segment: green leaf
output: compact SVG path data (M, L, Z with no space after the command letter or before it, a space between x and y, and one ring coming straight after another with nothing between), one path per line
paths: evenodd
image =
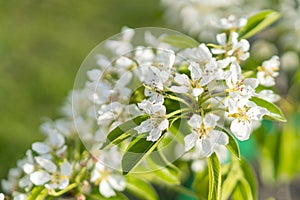
M211 200L219 200L221 195L221 171L220 167L221 168L219 160L215 152L208 158L208 163L209 181L209 190L208 199Z
M195 178L193 182L193 188L195 191L199 200L206 200L208 196L209 185L209 181L208 170L206 167L203 171L200 171L196 173Z
M270 114L264 116L265 119L269 119L278 121L282 122L286 122L286 119L279 107L278 107L274 104L263 99L256 97L252 97L250 100L257 104L256 105L266 108L270 113Z
M189 37L182 35L167 35L161 38L162 43L163 42L171 45L175 47L182 48L193 48L199 46L199 43L195 40Z
M279 13L272 10L265 10L261 12L260 12L249 18L247 23L244 27L239 30L239 37L240 39L245 38L245 39L250 37L261 31L279 19L280 15Z
M254 199L251 192L251 189L247 181L243 178L241 178L236 187L232 195L232 200L239 200L243 199L252 200Z
M45 199L45 198L48 194L48 190L42 186L37 186L39 187L34 187L30 194L28 198L28 200L41 200Z
M239 167L235 165L231 165L231 167L230 171L226 177L222 185L222 193L221 191L222 196L222 200L226 200L229 199L229 198L237 184L238 181L241 176L240 170L236 167Z
M136 178L132 176L128 176L127 178L126 189L127 190L134 195L140 198L140 199L151 200L155 200L159 199L157 194L153 187L147 182L141 179Z
M163 137L163 134L160 138L160 139L154 142L150 141L148 141L144 138L144 135L140 135L132 140L128 146L122 159L122 166L123 174L125 175L127 174L135 167L146 157L155 149L160 141Z
M108 133L106 141L102 146L101 149L103 149L107 147L108 145L113 144L117 144L121 142L134 134L135 132L134 128L139 125L144 121L148 119L149 117L149 115L141 115L134 118L123 123L115 128L110 132Z
M230 132L224 128L219 127L222 131L228 135L229 139L229 141L227 145L226 146L226 147L232 154L233 155L237 158L239 159L240 157L240 152L238 144L236 140Z
M246 160L242 159L240 162L238 161L240 164L241 168L243 172L243 176L248 185L249 185L252 198L253 199L257 199L257 186L256 175L255 175L253 170ZM241 181L243 182L245 180ZM246 187L245 185L244 187Z

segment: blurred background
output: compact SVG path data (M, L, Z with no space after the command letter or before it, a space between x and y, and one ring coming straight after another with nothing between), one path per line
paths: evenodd
M16 166L16 161L24 156L26 149L30 148L32 142L44 139L39 130L40 124L48 118L53 119L60 117L60 108L71 89L72 90L75 77L81 63L93 48L102 41L119 32L124 25L132 28L156 26L170 28L175 27L188 33L196 38L189 28L197 28L193 22L199 20L200 25L205 19L200 15L204 10L212 13L212 8L204 9L200 6L187 5L187 13L179 10L184 8L182 1L164 0L143 1L139 0L99 0L77 1L46 0L42 1L30 0L25 1L13 0L9 1L0 1L0 162L0 179L5 178L10 167ZM274 6L274 10L281 10L284 14L281 21L277 22L272 28L259 35L259 39L252 47L251 53L255 59L248 61L258 65L265 59L274 54L281 56L283 70L278 78L276 91L281 95L282 99L278 104L283 110L288 119L288 123L263 122L262 126L253 135L251 140L241 144L242 153L255 164L255 169L261 173L260 180L271 185L277 182L277 186L265 188L266 198L275 192L282 193L282 188L289 187L296 192L293 196L299 196L300 179L299 175L300 163L300 122L300 72L299 68L300 36L300 1L294 0L270 1L271 6L260 5L255 9L249 5L240 4L244 10L231 5L229 0L222 8L217 6L213 12L217 14L216 10L225 15L224 6L230 8L227 13L231 13L233 8L244 14L245 9L253 11ZM171 10L164 12L161 1ZM194 15L186 15L194 12L197 19L193 19ZM168 17L169 23L164 20L164 15ZM282 8L277 5L288 5ZM208 35L200 35L203 39ZM214 35L209 31L209 36ZM289 11L293 8L294 12ZM292 180L293 184L289 184Z
M55 119L60 116L60 108L73 85L74 80L81 63L91 50L99 43L109 37L120 32L123 26L135 27L154 26L165 26L162 21L162 11L158 0L145 1L135 0L114 0L110 1L104 0L74 1L49 0L39 1L32 0L28 1L10 0L12 1L0 1L0 130L0 179L5 178L9 168L15 166L18 159L22 158L25 153L26 149L30 148L32 142L43 138L39 131L39 125L47 118Z

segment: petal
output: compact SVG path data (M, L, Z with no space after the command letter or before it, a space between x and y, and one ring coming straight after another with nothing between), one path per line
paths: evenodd
M213 140L212 142L209 138L205 138L200 141L200 145L202 146L202 152L203 156L208 157L214 152L214 148L216 144L216 142L215 144Z
M151 119L147 119L147 120L142 122L139 126L135 127L134 130L135 130L139 133L137 134L144 133L145 133L151 130L152 128L153 130L153 125L151 121Z
M208 114L206 115L205 116L203 122L206 128L207 127L215 127L217 125L217 121L221 118L220 117L214 114Z
M40 154L44 154L49 152L50 151L50 147L46 144L41 142L36 142L32 144L32 147L33 151L34 151Z
M247 115L250 119L255 120L261 120L264 115L268 113L268 111L264 108L257 106L251 108L247 111Z
M226 46L227 39L227 35L224 33L220 33L222 34L217 34L216 38L218 43L223 46Z
M212 130L209 134L210 138L213 138L214 142L220 145L224 145L228 144L229 140L228 136L223 132L221 131L216 130Z
M99 190L102 195L107 198L111 197L116 195L116 194L112 188L106 180L103 180L99 185Z
M195 146L198 139L197 135L195 133L191 133L187 135L186 135L184 139L185 145L185 151L189 151L191 149Z
M194 88L192 91L192 95L195 97L197 97L203 93L204 89L202 88Z
M69 184L69 179L67 178L63 178L65 179L60 180L59 184L58 189L65 189Z
M244 83L245 85L249 85L250 86L254 89L258 86L259 82L256 78L249 78L245 79Z
M33 184L38 185L42 185L51 180L51 178L49 174L47 172L43 171L37 171L35 172L30 175L30 179Z
M72 172L72 168L71 164L67 161L65 161L65 163L64 161L60 167L61 174L66 176L70 176Z
M37 162L41 167L45 169L49 172L54 173L57 171L57 167L51 160L43 158L44 157L37 156L39 157L35 157L35 158Z
M109 183L115 190L119 191L123 191L125 189L126 185L125 178L123 176L117 175L113 175L109 176L108 181Z
M50 143L51 145L55 147L59 147L58 148L62 146L63 145L64 145L65 141L64 137L60 134L58 133L52 133L52 135L51 133L49 137Z
M148 138L147 136L147 141L157 141L159 138L162 132L157 128L153 128L150 132Z
M231 124L230 129L235 136L240 140L242 141L247 140L250 136L251 131L252 127L252 123L248 121L236 119L234 120L233 120Z
M178 93L187 93L189 90L189 88L185 86L173 86L169 89L173 92Z
M168 128L169 124L169 121L166 119L165 119L159 124L158 129L162 131Z
M188 67L188 68L191 73L191 77L193 81L199 80L202 76L202 71L200 67L197 63L192 62Z
M177 73L176 74L174 78L175 82L176 82L181 85L190 86L190 81L189 77L185 74L181 74Z
M189 119L188 124L194 129L198 129L200 126L202 122L202 119L200 115L195 114Z

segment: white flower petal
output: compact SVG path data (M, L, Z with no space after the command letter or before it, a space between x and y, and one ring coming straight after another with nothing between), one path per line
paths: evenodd
M71 165L68 161L64 161L60 167L61 174L66 176L70 176L72 172L72 167Z
M175 82L176 82L181 85L190 86L190 81L189 77L185 74L181 74L177 73L176 74L174 78Z
M49 174L47 172L43 171L35 171L37 172L33 172L30 176L30 179L33 184L38 185L43 185L47 182L51 180L51 178Z
M216 144L217 143L212 143L214 142L209 139L210 138L205 138L201 140L200 139L200 143L202 147L202 149L203 153L202 151L203 156L208 157L214 152L214 148Z
M54 173L57 171L57 167L51 160L38 156L39 157L35 157L35 158L37 162L41 167L45 169L49 172Z
M157 128L153 128L150 132L148 138L147 136L147 141L157 141L161 135L162 131Z
M189 88L185 86L173 86L169 89L173 92L178 93L187 93L189 90Z
M99 185L99 190L102 195L107 198L111 197L116 195L116 194L112 188L106 180L103 180Z
M250 119L255 120L261 120L264 115L268 113L268 111L264 108L257 106L251 108L247 111L247 115Z
M194 97L198 97L200 95L204 92L204 89L202 88L195 88L192 90L192 94Z
M0 200L4 200L4 196L5 197L3 193L0 193Z
M198 139L198 137L195 133L191 133L189 134L184 137L185 147L185 151L189 151L191 149L195 146Z
M188 124L194 129L198 129L200 126L202 122L202 119L200 115L195 114L189 119Z
M142 122L139 126L135 127L134 130L135 130L139 133L137 134L144 133L148 132L153 129L153 125L151 121L151 119L147 119L147 120Z
M217 121L221 118L220 117L214 114L209 114L205 115L203 122L206 127L215 127L217 125Z
M239 119L236 119L231 122L231 124L230 129L235 136L240 140L243 141L249 139L252 127L252 125L251 121L241 120L239 122Z
M126 182L124 177L119 175L111 175L110 177L109 175L108 181L111 186L116 190L118 191L122 191L124 190L126 186Z
M32 144L32 149L36 152L40 154L44 154L49 152L50 151L50 147L46 144L41 142L36 142Z
M69 179L67 178L63 178L65 179L60 180L59 184L58 189L62 189L61 190L66 188L69 184Z
M200 67L197 63L193 62L188 66L188 68L191 73L191 77L193 81L199 80L202 76L202 71Z

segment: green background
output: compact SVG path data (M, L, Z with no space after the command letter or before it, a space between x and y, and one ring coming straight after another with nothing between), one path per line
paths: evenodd
M158 0L99 0L77 1L47 0L40 1L34 0L29 1L11 0L9 1L0 1L0 178L6 177L8 169L16 165L16 161L24 156L26 149L30 148L32 142L44 138L39 130L40 124L47 118L55 119L60 116L60 108L73 85L76 73L81 63L88 54L98 43L119 32L123 26L135 27L160 26L166 27L162 21L162 11Z

